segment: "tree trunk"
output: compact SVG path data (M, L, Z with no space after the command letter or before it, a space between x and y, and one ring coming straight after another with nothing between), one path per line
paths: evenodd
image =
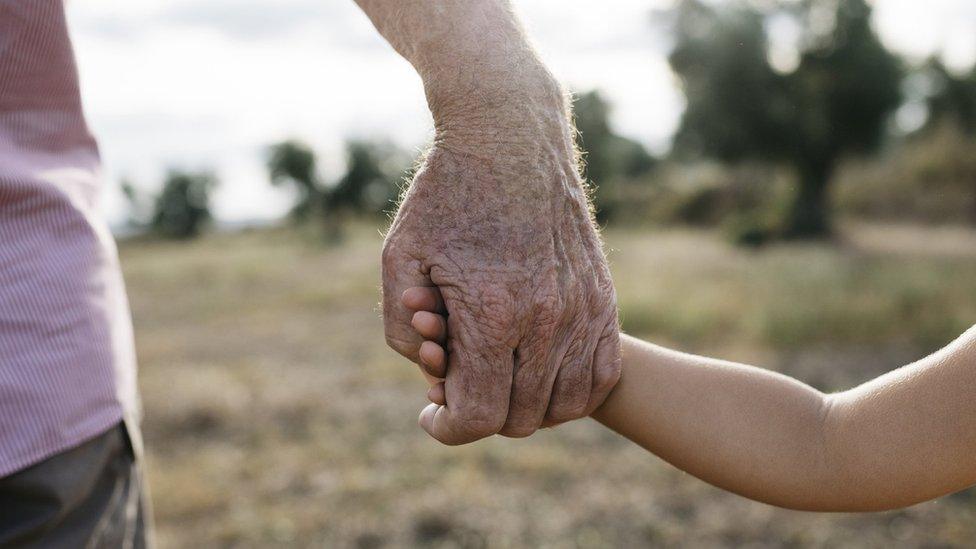
M819 239L831 237L832 232L831 214L829 199L829 185L833 171L830 161L822 163L811 163L800 166L798 188L788 213L784 229L784 236L789 239Z

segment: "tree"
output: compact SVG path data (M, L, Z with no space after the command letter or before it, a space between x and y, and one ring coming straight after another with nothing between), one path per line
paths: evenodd
M333 216L341 212L366 213L377 213L390 209L399 192L399 186L410 160L402 151L390 143L361 140L351 140L346 143L346 171L339 179L330 184L324 181L317 175L316 154L308 145L296 140L289 140L270 146L267 163L270 179L273 185L291 184L299 191L299 198L291 213L296 220L302 221L312 216Z
M352 140L346 143L346 171L339 179L329 183L321 180L317 174L315 153L310 147L298 141L289 140L270 146L267 165L271 182L275 185L290 184L298 190L299 198L292 212L292 218L299 222L315 219L322 223L327 241L338 242L342 237L342 224L348 214L359 215L364 214L373 215L391 210L398 196L402 179L410 160L403 152L391 144L383 142Z
M610 106L597 91L591 91L574 97L574 120L578 135L577 139L585 170L586 178L593 183L596 189L594 199L598 220L606 221L612 218L618 211L617 188L625 180L631 180L647 173L655 166L656 161L639 142L616 134L611 127L609 118Z
M317 162L315 153L308 145L296 140L287 140L270 147L267 162L267 167L272 185L278 186L288 184L294 187L299 195L295 205L291 212L293 219L300 221L304 221L317 211L321 213L325 200L324 194L317 173Z
M352 140L346 144L347 167L345 173L328 192L329 208L334 211L349 211L358 213L373 214L381 213L392 209L400 191L400 183L404 177L409 160L398 148L389 143Z
M956 123L963 132L969 135L976 135L976 66L967 74L956 75L938 60L934 59L928 62L921 72L928 85L926 101L930 113L925 129L930 129L947 123Z
M823 237L830 233L831 221L828 200L829 183L840 159L847 154L870 153L880 145L888 116L901 103L900 86L902 72L899 60L884 48L870 26L871 9L864 0L808 0L774 3L763 12L743 1L714 7L699 0L688 0L678 5L674 16L675 46L669 60L686 93L687 107L674 143L678 155L702 155L728 162L748 160L784 162L794 167L798 186L782 228L782 236L793 238ZM793 71L783 74L772 67L766 27L773 17L791 17L803 31L797 43L799 61ZM832 24L823 25L827 13Z
M161 193L156 198L150 225L152 231L164 237L184 239L198 236L204 224L211 219L209 201L210 193L217 183L215 176L208 172L195 173L176 170L171 170L166 177Z

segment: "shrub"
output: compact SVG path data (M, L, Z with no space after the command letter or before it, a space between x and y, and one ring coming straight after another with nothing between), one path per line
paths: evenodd
M191 173L178 170L171 170L166 177L161 193L156 197L150 224L150 231L164 237L182 239L198 236L203 227L211 218L209 202L210 193L217 183L215 176L208 172Z

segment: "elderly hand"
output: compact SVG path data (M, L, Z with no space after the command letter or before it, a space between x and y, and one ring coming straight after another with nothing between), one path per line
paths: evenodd
M386 338L393 349L418 362L421 338L410 325L412 313L400 300L404 290L416 286L439 287L448 316L447 369L427 373L445 379L446 405L424 410L420 424L434 437L447 444L462 444L490 435L527 436L541 426L582 417L601 404L619 377L618 323L613 285L576 164L572 125L563 92L531 48L508 0L356 0L390 44L413 65L422 79L436 130L434 145L407 192L385 242L383 253L383 301Z
M437 286L448 314L447 369L427 369L433 377L445 377L446 406L430 405L421 415L422 428L445 444L463 444L497 433L515 437L528 436L544 424L554 424L586 416L606 398L619 376L618 325L614 289L575 160L571 127L562 93L548 74L541 72L539 82L518 88L542 90L536 95L520 92L491 100L486 111L484 94L475 101L431 102L445 110L442 117L436 109L437 139L407 193L386 239L383 255L384 318L388 344L402 354L418 362L421 339L410 324L414 312L401 301L404 291L415 286Z

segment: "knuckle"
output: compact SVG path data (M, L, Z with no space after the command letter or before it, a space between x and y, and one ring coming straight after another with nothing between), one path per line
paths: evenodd
M475 440L496 434L502 429L505 423L505 415L487 406L479 405L463 405L455 408L453 418L453 430L463 438L467 440Z
M549 420L560 423L580 418L586 415L586 409L592 387L591 373L592 367L592 361L587 359L585 339L579 336L572 342L563 359L546 416Z
M616 385L620 378L621 372L621 360L618 354L614 359L607 363L595 365L593 377L593 384L592 391L600 393L609 392Z
M586 407L589 395L578 392L570 395L559 397L554 397L546 416L547 419L556 423L561 423L581 418L586 415Z
M458 432L465 440L475 440L487 437L495 434L499 432L503 426L503 422L490 419L459 419L455 427Z
M500 433L506 437L517 438L527 437L536 431L539 427L545 412L548 402L548 398L539 396L543 391L540 383L532 383L530 388L514 388L508 413Z
M509 438L525 438L535 433L539 426L526 423L506 423L498 433Z
M598 345L596 357L593 367L592 393L609 393L621 378L622 362L619 331L619 324L616 314L606 326Z

